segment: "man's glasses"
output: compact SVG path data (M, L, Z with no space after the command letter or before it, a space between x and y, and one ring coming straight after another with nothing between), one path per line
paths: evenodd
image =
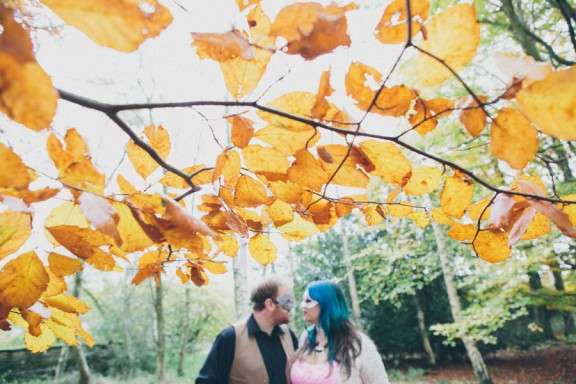
M280 296L276 299L271 299L274 303L278 305L282 308L288 312L289 312L293 309L294 305L294 301L292 296L288 294L285 294Z

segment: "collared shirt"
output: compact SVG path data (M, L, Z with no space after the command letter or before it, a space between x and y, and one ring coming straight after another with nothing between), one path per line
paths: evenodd
M228 384L230 372L234 358L235 345L236 339L234 328L231 326L222 331L217 337L200 372L196 380L196 384ZM247 324L247 330L249 337L255 337L267 371L270 383L277 384L286 384L286 356L283 348L281 344L280 335L284 333L280 326L276 326L270 335L261 330L253 315L249 317ZM298 340L294 333L290 331L295 351L298 347Z

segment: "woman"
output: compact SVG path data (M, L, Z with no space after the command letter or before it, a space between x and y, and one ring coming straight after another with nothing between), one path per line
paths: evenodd
M384 365L374 343L369 337L355 329L349 318L349 311L342 290L334 283L327 281L316 281L307 286L301 306L304 316L304 320L312 325L301 337L299 350L297 356L290 369L291 384L389 384Z

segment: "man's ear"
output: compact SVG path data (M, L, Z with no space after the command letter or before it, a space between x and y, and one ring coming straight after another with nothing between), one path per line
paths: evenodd
M266 309L270 311L273 311L275 309L275 305L272 299L270 298L269 298L265 300L264 304Z

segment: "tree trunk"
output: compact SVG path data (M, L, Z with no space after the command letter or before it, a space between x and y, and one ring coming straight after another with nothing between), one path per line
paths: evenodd
M426 355L428 363L432 366L436 366L436 357L430 342L425 320L425 314L419 298L419 294L417 291L413 297L417 312L418 325L422 340L422 342Z
M533 318L536 324L542 328L545 338L550 339L554 338L550 319L551 315L549 311L545 307L541 306L532 306L532 312ZM533 271L528 273L529 279L529 283L531 290L536 291L542 288L542 283L539 275L537 271Z
M361 311L356 282L354 271L352 264L351 259L348 240L349 229L347 227L348 224L344 221L341 224L341 231L343 259L345 265L351 301L352 308L352 312L358 326L362 325L361 324Z
M459 322L462 320L461 315L461 303L455 286L453 269L448 256L442 234L436 223L432 221L431 223L435 237L438 253L440 257L442 271L450 306L451 313L454 321ZM475 375L480 384L491 384L492 382L486 365L481 354L478 349L474 341L467 336L463 336L462 341L465 347Z
M511 29L513 39L517 41L521 46L524 52L538 61L542 61L541 55L537 48L533 38L531 38L527 32L528 27L524 21L521 10L515 7L513 0L501 0L502 10L508 19Z
M130 293L132 288L133 287L129 286L124 288L123 297L123 314L121 317L124 343L125 351L127 358L127 362L125 370L125 374L128 378L132 378L134 374L135 364L135 357L133 349L132 341L132 337L130 333L130 329L129 322L131 318L131 304L132 302Z
M71 348L73 348L74 355L78 365L79 375L79 384L91 384L91 375L90 368L88 364L81 344ZM73 297L79 298L82 284L82 272L78 272L75 276L75 282L73 292Z
M163 295L162 282L160 279L155 286L154 306L156 318L156 348L157 346L156 355L156 372L157 382L161 383L164 381L165 373L165 339L164 324L163 301Z
M180 377L184 376L184 366L185 356L188 344L189 322L190 300L190 287L186 285L184 295L184 307L183 312L181 317L180 338L180 344L178 361L177 370L177 375Z
M236 318L239 319L246 317L250 311L249 304L249 300L247 275L248 265L247 244L247 240L241 237L240 242L240 249L237 256L233 259L235 303Z
M574 334L576 332L576 328L573 314L570 312L562 312L562 315L564 323L564 333L565 337ZM558 265L553 265L552 267L554 279L554 283L556 290L561 292L565 292L565 288L561 270L560 271Z
M68 345L63 345L60 352L56 368L55 367L54 378L54 383L59 383L60 379L60 375L65 371L66 367L66 362L68 358L68 355L69 349Z

